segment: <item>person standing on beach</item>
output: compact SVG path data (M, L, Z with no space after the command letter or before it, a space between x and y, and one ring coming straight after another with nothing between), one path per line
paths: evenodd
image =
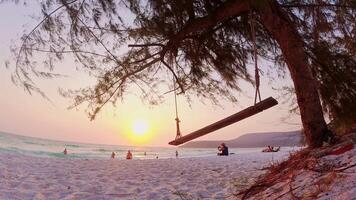
M64 155L67 155L67 149L65 148L63 152Z
M111 157L113 159L114 159L116 154L114 153L116 152L112 152Z
M128 150L126 157L127 160L131 160L132 158L132 154L130 150Z
M178 153L177 149L175 153L176 157L177 159L178 157Z

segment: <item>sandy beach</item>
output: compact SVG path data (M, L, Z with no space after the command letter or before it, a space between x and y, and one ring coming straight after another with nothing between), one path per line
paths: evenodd
M260 169L270 164L272 160L272 153L250 153L246 154L237 154L224 157L213 156L209 157L168 159L136 160L116 160L110 159L104 160L92 159L58 158L47 158L27 156L16 154L0 154L0 199L100 199L198 199L234 199L234 193L239 186L249 183L264 171ZM289 152L278 152L273 154L273 161L281 160L289 156Z

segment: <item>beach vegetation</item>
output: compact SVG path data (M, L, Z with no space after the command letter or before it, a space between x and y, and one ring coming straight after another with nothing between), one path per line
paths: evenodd
M290 154L289 158L281 162L273 163L268 167L268 171L257 178L255 182L246 188L238 188L239 191L236 192L235 196L243 199L248 199L251 197L258 199L265 199L266 197L276 199L280 198L295 199L318 199L322 193L327 196L327 192L335 191L335 185L338 181L342 182L345 177L345 170L347 170L355 167L356 165L352 160L356 133L352 133L347 135L350 139L342 138L342 142L327 147L315 148L314 149L306 148Z

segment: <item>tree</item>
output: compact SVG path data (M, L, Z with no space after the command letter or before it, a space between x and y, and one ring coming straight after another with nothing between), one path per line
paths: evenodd
M34 53L38 52L47 54L47 59L42 63L52 71L55 62L63 59L66 54L73 55L80 65L99 78L96 86L62 93L75 99L74 107L85 102L91 110L89 114L92 120L107 102L116 102L118 98L123 96L129 85L136 85L142 92L143 97L153 103L159 103L161 96L157 89L157 84L163 81L167 84L172 80L166 79L161 74L172 73L177 87L172 89L184 94L207 98L216 103L222 97L236 102L232 91L240 90L236 80L241 79L254 83L247 69L247 64L250 60L253 49L250 25L255 20L257 51L259 56L279 63L279 67L287 66L292 78L305 134L310 147L318 147L331 136L324 119L321 99L327 112L336 117L342 116L346 107L354 109L355 105L349 104L355 100L355 52L355 1L347 1L317 0L313 1L293 0L193 0L150 0L146 1L132 0L115 1L107 0L47 0L41 3L44 19L28 34L22 38L22 46L17 50L16 71L14 81L29 90L40 90L32 83L30 73L42 77L53 77L52 73L40 71L33 57ZM325 51L325 46L333 47ZM329 97L339 97L330 101ZM124 50L129 43L131 48ZM333 88L342 89L332 92Z

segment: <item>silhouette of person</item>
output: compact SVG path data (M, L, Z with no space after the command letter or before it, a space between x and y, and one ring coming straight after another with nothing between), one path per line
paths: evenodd
M67 149L65 148L63 152L64 155L67 155Z
M114 159L116 154L114 153L116 152L112 152L111 157L113 159Z
M132 159L132 154L130 150L128 150L126 157L127 161L128 160Z
M176 157L177 159L178 157L178 153L177 149L175 153Z
M219 151L221 151L217 154L220 156L228 156L229 155L228 148L225 143L222 143L218 148Z

